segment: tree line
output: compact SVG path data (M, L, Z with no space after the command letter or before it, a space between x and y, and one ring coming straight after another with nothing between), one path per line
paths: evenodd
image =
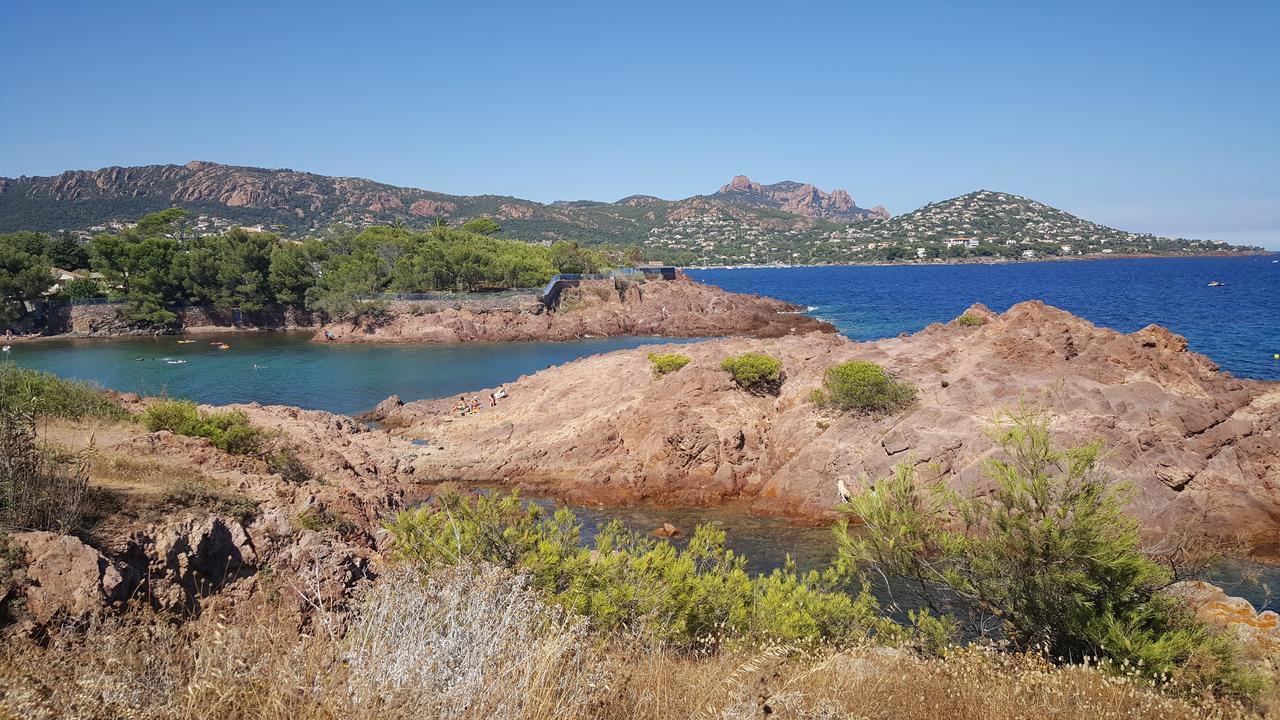
M97 235L84 245L68 234L53 236L29 231L0 235L0 324L12 325L25 319L32 304L53 297L68 299L103 297L125 301L125 319L141 325L170 325L177 321L176 307L205 304L252 313L273 306L320 312L337 319L359 311L358 296L367 294L466 291L532 287L547 283L555 273L588 273L640 258L637 250L606 247L589 249L570 241L544 245L491 237L501 229L494 220L480 217L455 228L441 217L426 231L413 231L400 224L337 232L324 239L286 240L272 233L233 228L217 235L196 236L185 228L186 210L172 208L144 216L135 224L117 232ZM85 272L53 293L52 268Z

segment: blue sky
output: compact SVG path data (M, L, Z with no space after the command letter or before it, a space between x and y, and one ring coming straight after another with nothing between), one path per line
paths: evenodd
M764 182L791 179L847 189L862 206L883 204L894 214L982 187L1021 194L1124 229L1260 243L1280 250L1280 2L1171 2L805 3L595 3L57 2L9 0L0 7L0 175L47 175L67 169L205 160L358 176L457 194L499 193L535 199L614 199L638 192L672 198L713 191L739 172Z

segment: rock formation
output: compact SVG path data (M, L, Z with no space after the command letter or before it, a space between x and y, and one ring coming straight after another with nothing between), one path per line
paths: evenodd
M671 337L706 337L724 335L747 335L757 337L773 337L817 331L834 334L835 327L803 314L803 308L770 298L732 293L679 276L678 280L616 283L612 280L584 282L582 286L564 289L553 311L535 302L522 309L476 312L464 309L448 309L428 314L399 313L390 317L366 317L325 326L316 334L316 340L355 343L405 343L490 341L562 341L582 338L627 335L655 335Z
M139 603L182 618L198 612L251 612L250 598L265 592L303 614L317 607L340 607L360 581L377 571L385 537L379 528L391 512L423 501L453 480L522 486L592 504L708 504L743 498L759 511L824 521L830 519L840 479L851 485L887 474L895 463L913 463L924 481L939 479L966 491L986 489L981 463L998 451L983 432L997 413L1027 402L1048 409L1055 438L1066 445L1102 438L1108 445L1107 467L1136 487L1132 508L1153 536L1243 540L1260 554L1274 554L1280 540L1280 384L1232 378L1187 348L1186 340L1154 325L1129 335L1107 330L1041 303L1029 301L998 315L978 305L966 311L983 322L935 324L914 335L861 344L824 332L713 340L670 348L693 359L684 368L655 378L646 355L654 346L577 360L512 382L499 406L463 416L451 413L452 399L409 402L390 397L370 414L387 429L374 430L345 416L280 406L233 405L270 434L271 452L290 454L297 466L285 471L265 457L229 456L203 439L146 431L134 424L65 429L64 435L93 443L90 485L117 494L126 509L98 523L90 541L44 532L13 534L23 559L15 588L22 605L18 632L35 632L53 622L83 623L110 606ZM887 417L837 413L817 409L808 398L829 365L849 360L871 360L919 388L914 405ZM787 377L777 397L740 391L719 366L724 357L749 350L781 358ZM1244 613L1243 606L1199 586L1183 588L1207 617L1216 615L1275 641L1275 616ZM131 469L114 489L106 475L117 463ZM135 411L150 401L121 394L121 403Z
M737 175L713 196L734 202L774 208L806 217L846 221L875 217L886 219L890 216L881 205L869 210L858 206L846 190L837 189L828 194L811 184L785 181L765 186L743 175Z
M510 395L498 408L463 417L451 415L449 399L394 406L385 418L401 437L423 438L442 449L425 458L417 473L429 477L526 485L591 503L712 503L748 497L759 510L826 520L836 502L836 481L885 476L897 462L912 462L926 481L940 477L958 488L985 488L981 464L997 450L983 432L998 413L1027 403L1045 407L1053 416L1053 433L1061 443L1082 443L1101 437L1108 445L1107 467L1137 486L1132 508L1153 533L1176 532L1223 539L1239 536L1257 548L1280 541L1280 385L1230 377L1204 357L1188 351L1185 340L1157 326L1126 335L1105 329L1039 302L1027 302L999 316L978 305L967 312L985 319L983 325L935 324L914 335L863 344L832 334L787 335L773 339L726 339L670 348L693 358L688 367L655 379L645 356L653 347L576 360L505 386ZM816 410L808 398L829 365L848 360L871 360L919 388L915 405L887 418ZM778 397L756 397L739 391L719 366L724 357L752 349L781 358L788 376Z

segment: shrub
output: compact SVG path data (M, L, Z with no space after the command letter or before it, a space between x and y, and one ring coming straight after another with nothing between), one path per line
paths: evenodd
M727 358L721 363L721 368L730 374L740 387L755 394L777 394L785 378L781 361L776 358L762 354L750 352Z
M230 516L246 523L258 514L259 508L256 502L243 494L213 487L202 482L188 480L181 482L167 491L163 499L164 504L176 507L191 508L202 508L213 512Z
M246 455L260 453L263 436L262 432L250 424L246 415L241 411L203 412L193 402L168 400L156 403L148 407L142 416L142 421L150 432L165 430L182 435L208 438L218 449L231 454Z
M997 488L990 496L966 498L940 484L917 489L912 465L899 465L893 477L876 484L874 492L854 495L846 511L860 518L865 527L852 534L845 528L839 533L841 561L861 570L865 581L897 576L912 585L931 607L952 607L969 625L970 633L1008 637L1015 647L1071 663L1101 657L1112 667L1227 693L1247 693L1257 689L1259 679L1242 669L1227 638L1211 634L1180 604L1160 591L1171 581L1171 571L1147 558L1140 548L1140 525L1123 510L1132 496L1130 485L1115 482L1100 468L1101 443L1065 450L1052 447L1045 415L1024 410L994 432L1008 459L989 460L986 472Z
M4 363L0 368L0 406L19 413L75 419L90 417L105 419L123 419L128 417L128 413L99 387L92 384L60 378L53 374L19 367Z
M663 354L649 353L648 358L652 366L653 373L656 378L679 370L691 362L691 358L682 354L672 353Z
M875 601L868 592L853 596L843 591L843 578L834 570L799 574L791 567L779 568L766 575L751 576L745 569L745 558L726 548L724 532L711 525L699 526L685 548L626 530L617 520L600 528L592 549L580 547L581 527L572 512L563 509L548 517L534 504L523 505L515 494L471 497L443 496L440 510L425 507L402 512L388 525L397 557L430 572L436 568L471 562L493 562L529 574L531 585L568 610L589 617L595 627L607 631L637 633L680 647L715 645L729 640L752 643L775 641L812 643L863 638L876 622Z
M984 325L987 321L984 317L967 313L964 313L955 320L959 326L972 327Z
M34 416L18 414L0 407L0 493L0 531L17 530L44 530L70 534L79 530L87 486L87 475L83 463L76 461L68 462L38 442Z
M292 484L303 484L313 479L311 472L308 467L299 460L292 450L284 448L268 455L266 459L269 467L272 472L280 475L285 482Z
M334 530L345 534L353 529L350 524L345 521L337 514L322 506L313 505L297 515L294 522L300 529L318 532Z
M860 361L850 361L826 368L822 389L814 389L810 396L811 402L820 407L833 407L842 411L881 412L893 412L906 406L915 398L915 388L908 383L896 381L876 363Z
M65 283L60 292L61 296L72 300L103 297L105 294L104 288L98 281L86 278L74 278Z

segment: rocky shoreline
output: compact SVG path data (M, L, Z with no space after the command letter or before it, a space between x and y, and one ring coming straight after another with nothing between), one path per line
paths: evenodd
M567 341L595 337L625 336L700 337L735 336L767 338L816 332L834 334L835 326L804 314L805 308L772 298L728 292L714 286L696 282L681 273L674 280L626 281L604 280L584 281L578 286L565 289L550 309L535 301L520 309L479 312L451 308L422 313L400 312L383 315L366 314L352 320L324 325L316 335L315 342L358 343L393 343Z
M708 341L671 348L692 358L686 368L656 379L645 356L654 348L614 352L554 367L504 386L511 396L496 408L461 417L451 412L453 399L383 404L373 416L398 437L423 441L437 449L424 456L417 472L426 476L527 487L589 504L657 503L706 505L748 499L756 511L822 522L832 519L837 480L884 477L901 461L915 465L925 480L941 479L959 490L985 486L981 466L997 449L985 432L998 414L1029 404L1051 413L1055 438L1067 445L1104 439L1109 450L1107 468L1137 487L1132 508L1153 535L1187 534L1197 541L1240 542L1262 554L1276 554L1280 538L1280 384L1233 378L1203 356L1188 351L1185 339L1155 325L1128 335L1109 330L1038 302L1026 302L998 315L978 305L965 314L981 324L937 323L913 335L862 344L830 334ZM824 412L807 400L828 366L848 360L870 360L919 388L914 405L885 417ZM787 378L778 397L749 395L736 388L719 366L722 358L750 350L781 358Z
M914 464L921 477L967 491L983 491L982 463L998 451L984 431L998 412L1034 403L1051 413L1054 439L1066 444L1102 439L1108 444L1107 468L1137 489L1131 507L1153 540L1240 547L1263 559L1276 556L1280 532L1280 384L1232 378L1169 331L1153 326L1128 335L1104 329L1042 303L1028 301L1000 315L975 305L964 322L937 323L913 335L862 344L826 331L710 340L671 348L692 358L686 368L655 378L645 349L612 352L541 371L505 386L508 398L463 417L453 411L454 398L409 402L389 399L369 414L376 427L333 413L254 404L231 406L270 434L271 452L287 451L298 464L287 472L259 457L227 455L206 440L147 430L136 424L50 421L44 439L89 461L89 485L114 499L89 533L77 537L46 532L13 534L27 560L20 583L25 617L17 630L32 634L59 617L80 623L106 608L140 603L177 614L252 612L251 598L291 586L292 611L305 616L310 601L339 607L362 580L378 572L387 539L381 525L390 515L452 489L479 483L518 488L594 506L624 506L638 502L691 506L744 502L753 510L820 524L832 520L839 479L851 485L884 476L900 461ZM888 416L838 414L817 408L807 399L828 365L853 359L874 361L918 388L915 404ZM746 394L718 366L724 357L749 350L780 357L788 374L777 397ZM140 411L150 400L120 394L124 407Z

